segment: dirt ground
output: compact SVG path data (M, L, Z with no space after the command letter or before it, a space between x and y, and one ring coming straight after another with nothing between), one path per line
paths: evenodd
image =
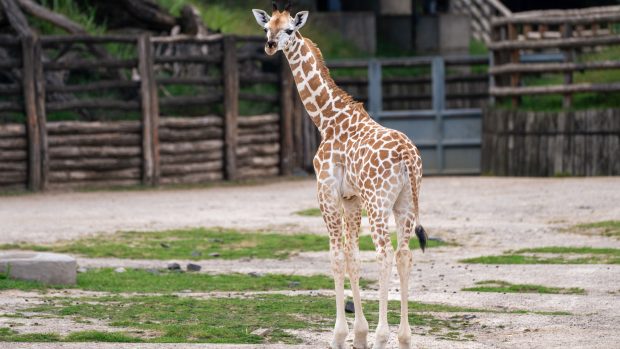
M572 315L557 316L525 314L478 313L464 332L475 335L475 340L468 342L448 342L428 336L414 335L415 347L433 348L617 348L620 341L620 265L468 265L457 262L464 258L495 254L511 249L550 246L620 247L620 241L609 238L568 233L564 229L575 224L620 218L620 178L525 179L481 177L435 177L423 180L421 201L421 220L429 235L458 243L458 247L444 247L414 252L414 266L410 286L411 300L424 302L497 309L540 311L567 311ZM299 217L294 211L316 207L314 180L297 180L261 185L202 189L111 192L65 193L0 197L0 243L23 241L42 242L73 238L94 233L110 233L120 230L155 230L186 227L220 227L326 234L321 217ZM199 262L205 272L251 272L313 274L330 272L327 252L300 253L288 260L235 261L213 260ZM462 288L472 286L476 281L493 279L558 287L582 287L588 295L513 294L462 292ZM78 258L80 266L162 267L166 261L136 261ZM0 292L0 313L14 308L23 296L13 291ZM363 277L376 278L377 269L372 252L363 252ZM298 334L309 343L327 343L331 333L303 333ZM174 348L170 346L141 346L87 345L91 348ZM390 298L398 299L398 278L394 273ZM373 289L362 292L365 298L376 299L378 293ZM50 348L54 346L30 344L24 348ZM368 233L368 223L363 221L364 231Z

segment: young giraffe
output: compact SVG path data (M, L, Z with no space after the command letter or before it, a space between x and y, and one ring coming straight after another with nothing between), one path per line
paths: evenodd
M253 9L254 17L267 34L266 53L271 56L281 49L289 61L300 96L309 115L321 133L322 141L313 162L318 182L318 198L323 217L330 235L330 256L335 285L337 315L331 347L335 349L343 348L349 331L344 312L344 285L345 271L349 274L355 309L353 348L367 348L368 324L363 314L359 286L359 236L362 206L367 210L380 269L379 273L380 295L379 318L374 349L385 348L389 338L387 315L388 287L394 256L388 228L388 219L394 214L398 230L398 245L396 253L397 270L400 278L401 314L398 338L400 348L411 348L411 331L408 321L408 279L412 265L412 254L409 248L409 241L414 230L424 251L427 236L419 221L418 197L422 174L422 163L419 151L407 137L400 132L383 127L369 117L362 104L356 102L335 84L316 45L309 40L303 38L299 32L309 18L307 10L290 17L290 1L285 11L279 11L274 0L271 17L265 11Z

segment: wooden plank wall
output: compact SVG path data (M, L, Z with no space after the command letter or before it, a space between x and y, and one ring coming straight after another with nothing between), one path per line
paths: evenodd
M0 126L0 189L25 189L28 183L28 146L26 126L22 124L5 124Z
M503 176L593 176L620 175L620 109L597 110L569 111L552 113L548 112L533 112L497 109L486 109L483 115L482 173Z
M97 122L92 122L71 121L71 122L47 122L49 157L49 166L48 185L50 189L118 186L137 185L141 183L142 169L142 128L139 121Z

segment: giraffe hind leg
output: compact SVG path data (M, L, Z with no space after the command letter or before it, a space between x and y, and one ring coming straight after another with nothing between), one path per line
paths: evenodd
M346 266L350 281L353 298L355 312L353 348L358 349L368 349L367 338L369 330L368 323L364 315L362 307L359 284L360 274L359 237L361 218L361 201L359 197L354 196L349 198L345 198L343 201L345 228L345 247L344 245Z

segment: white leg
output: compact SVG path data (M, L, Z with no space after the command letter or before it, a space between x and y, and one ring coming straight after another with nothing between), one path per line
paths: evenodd
M319 188L318 192L319 202L323 217L328 229L330 237L330 255L331 267L334 279L336 298L336 320L331 348L336 349L345 349L345 341L349 331L344 312L345 305L344 300L345 257L344 256L342 234L342 217L340 213L340 201L332 186L319 184Z
M355 311L353 349L364 349L368 348L367 341L367 337L369 330L368 323L364 315L362 307L359 284L360 274L359 241L359 235L361 220L361 204L359 198L356 197L349 200L343 200L346 227L345 252L346 266L350 281Z
M387 317L389 281L391 273L394 256L393 248L391 245L388 227L389 212L386 210L369 209L369 216L372 229L372 236L376 249L379 266L379 314L378 325L376 331L375 343L373 349L385 349L389 338L389 327Z
M409 243L413 233L414 233L415 219L413 212L413 208L410 204L409 195L405 198L401 195L397 201L394 212L398 230L398 247L396 253L396 260L400 283L401 305L401 312L400 323L398 331L399 349L411 349L411 330L408 319L408 303L409 277L412 267L412 253L409 247Z

